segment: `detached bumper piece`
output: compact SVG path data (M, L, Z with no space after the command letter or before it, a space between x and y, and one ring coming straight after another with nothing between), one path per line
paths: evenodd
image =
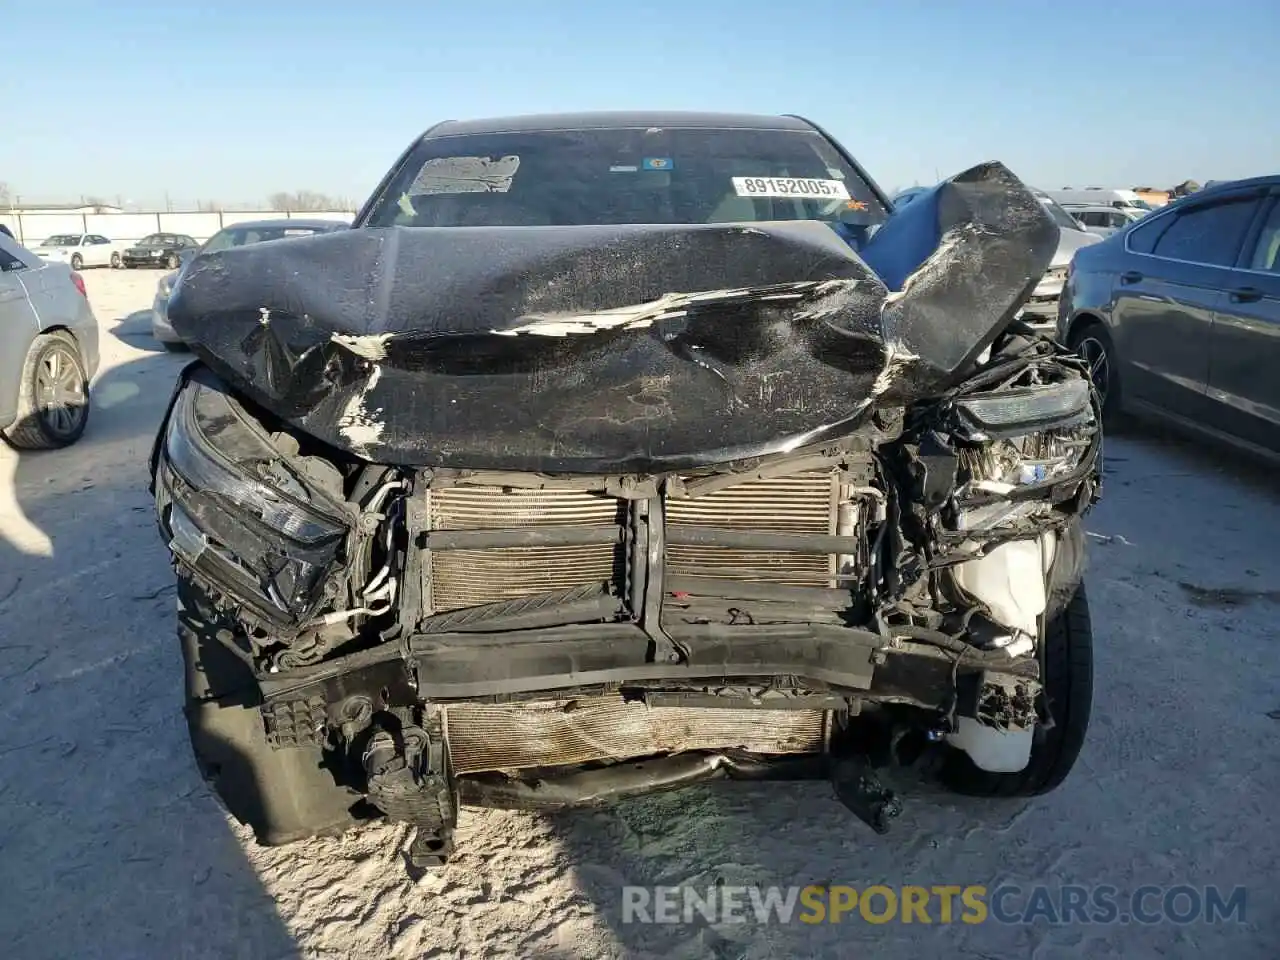
M832 763L831 776L837 799L879 835L888 833L890 821L902 814L902 804L896 794L883 785L868 762L859 757L848 757Z

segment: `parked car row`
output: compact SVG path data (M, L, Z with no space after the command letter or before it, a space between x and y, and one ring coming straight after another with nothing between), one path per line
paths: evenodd
M84 233L51 235L35 247L34 251L42 260L65 263L76 271L90 267L132 268L139 267L176 267L185 252L196 249L200 244L188 235L165 233L151 234L132 245L123 245L100 234Z
M187 234L156 233L125 249L98 233L50 235L32 251L18 242L8 228L0 230L0 435L14 447L29 449L54 448L73 444L85 432L91 407L90 382L99 365L99 332L80 270L92 267L128 268L140 266L180 267L198 254L251 243L317 234L347 227L344 223L325 220L291 219L241 223L220 231L202 247ZM177 269L162 278L154 307L156 336L171 347L180 344L164 320L168 295L179 274Z
M1115 209L1140 211L1145 213L1153 210L1152 206L1135 191L1126 189L1087 188L1089 189L1048 191L1050 195L1058 202L1067 207L1094 206L1103 206Z

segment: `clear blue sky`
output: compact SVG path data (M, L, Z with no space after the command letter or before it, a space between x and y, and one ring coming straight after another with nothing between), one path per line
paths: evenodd
M1111 0L960 0L859 2L852 0L621 2L607 0L343 2L339 0L86 1L78 3L9 2L0 19L0 91L3 95L0 177L19 196L49 200L92 194L149 202L164 198L252 201L278 190L307 189L362 199L409 140L435 120L557 110L643 107L801 113L819 121L852 150L886 189L931 181L988 158L1002 160L1024 179L1042 187L1155 184L1280 172L1280 0Z

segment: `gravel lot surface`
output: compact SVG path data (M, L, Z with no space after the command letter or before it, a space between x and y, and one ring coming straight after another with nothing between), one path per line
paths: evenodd
M103 334L104 359L88 434L69 451L20 456L0 446L0 889L0 944L14 958L549 957L765 958L870 955L885 957L1221 957L1236 960L1280 957L1276 797L1280 796L1280 489L1270 473L1231 457L1142 433L1109 438L1105 500L1089 518L1091 566L1088 580L1098 645L1094 727L1077 769L1062 790L1035 803L963 801L918 783L893 833L878 838L837 804L825 784L699 788L598 811L551 817L467 810L460 823L460 856L444 872L413 882L403 869L404 829L374 825L338 838L267 851L227 818L195 773L180 712L180 667L173 631L172 579L145 490L147 453L182 356L168 354L150 338L147 313L159 273L98 271L85 274ZM711 885L725 884L1048 884L1248 888L1244 923L870 925L855 916L838 925L622 924L622 884Z

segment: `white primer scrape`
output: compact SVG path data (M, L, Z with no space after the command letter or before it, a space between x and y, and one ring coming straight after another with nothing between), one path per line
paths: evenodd
M383 412L383 408L377 408L371 411L365 406L368 396L380 380L382 373L381 367L374 366L368 381L361 393L353 397L338 420L339 431L355 451L366 456L371 448L380 441L386 425L378 419Z
M686 315L689 307L710 302L738 299L763 302L798 300L857 285L858 280L826 280L822 281L803 281L764 288L734 288L688 293L669 293L651 301L604 310L582 313L533 314L521 317L518 325L503 330L493 329L491 333L504 336L530 335L552 337L564 337L624 329L644 329L662 320L673 319Z
M387 355L387 345L393 335L389 333L373 335L347 335L334 333L330 336L332 342L354 354L368 360L378 360L385 359Z

